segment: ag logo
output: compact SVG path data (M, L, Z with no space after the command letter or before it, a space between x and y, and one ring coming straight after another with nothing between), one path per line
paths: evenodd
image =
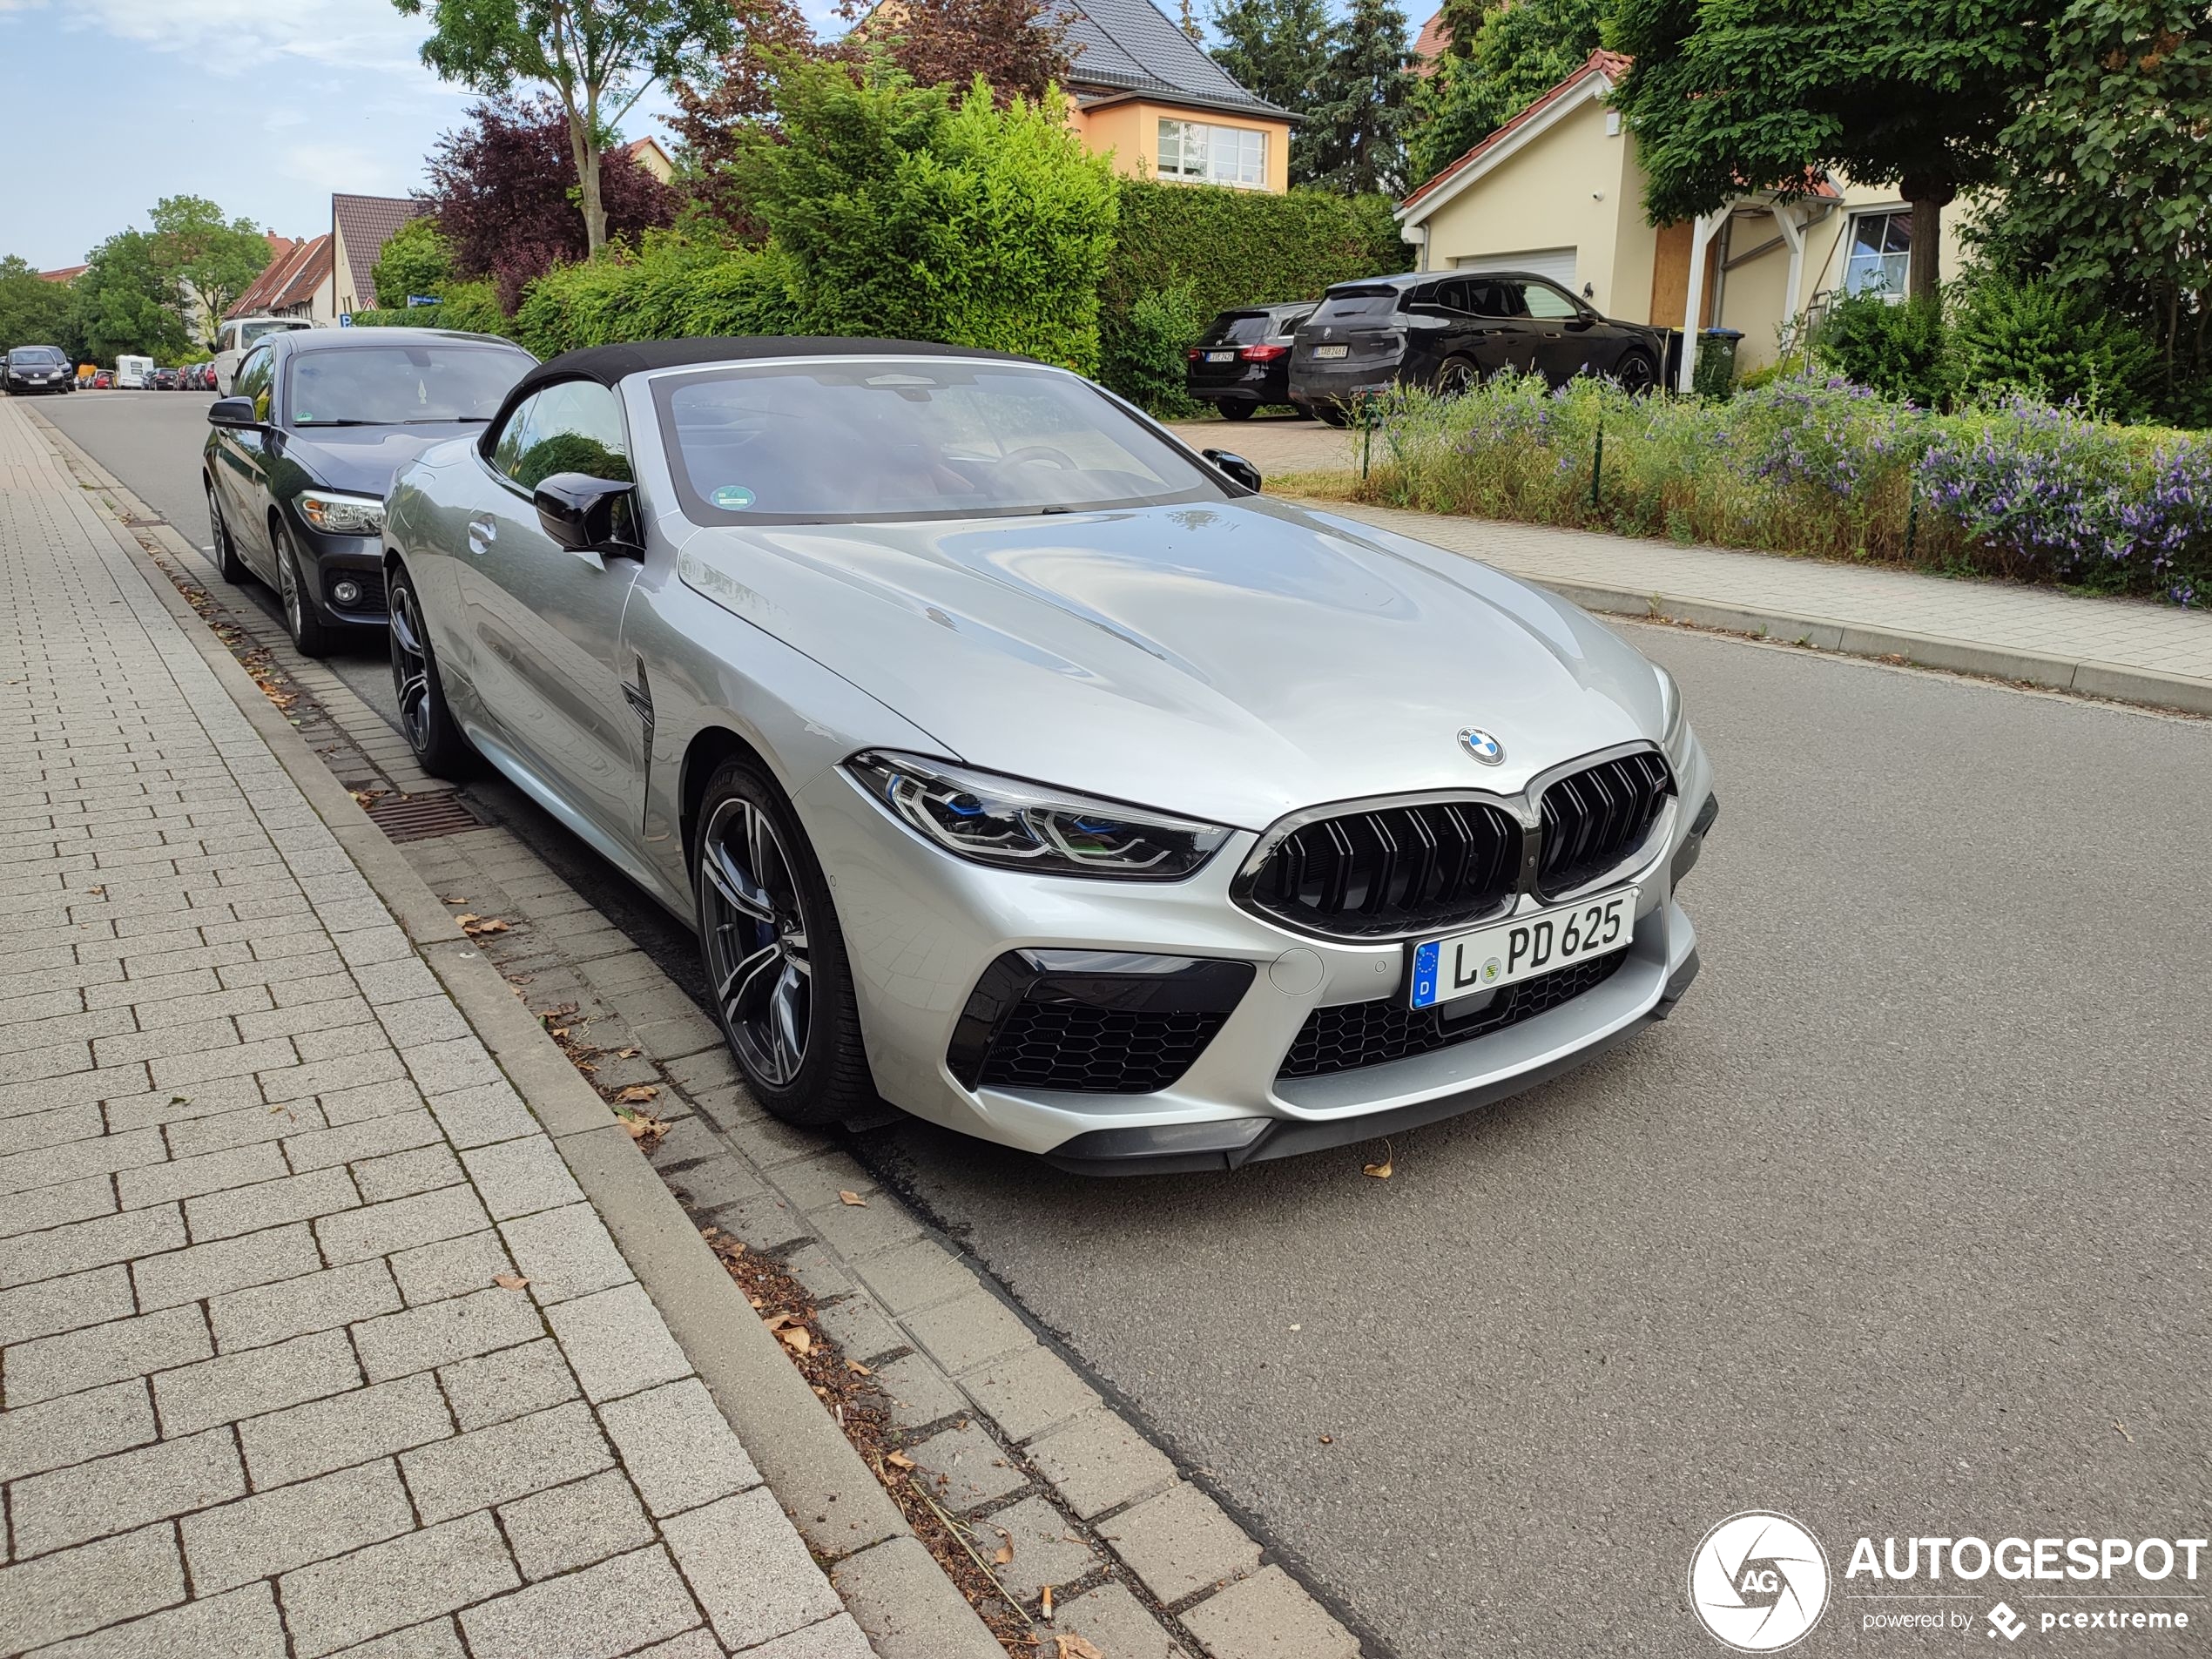
M1743 1652L1771 1653L1792 1646L1812 1629L1824 1608L1829 1591L1828 1567L1819 1546L1806 1529L1787 1517L1766 1512L1744 1512L1722 1521L1707 1534L1694 1554L1688 1579L1690 1603L1710 1634L1726 1645Z

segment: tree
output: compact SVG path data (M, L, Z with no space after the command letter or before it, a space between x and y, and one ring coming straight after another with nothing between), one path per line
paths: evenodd
M1305 118L1318 106L1332 54L1332 39L1326 0L1218 0L1210 19L1222 43L1211 55L1228 73L1250 91ZM1318 172L1322 132L1308 119L1291 129L1288 181L1294 186L1312 182Z
M2003 135L2005 208L1976 228L1999 266L2017 280L2036 276L2143 320L2156 343L2165 401L2180 418L2212 421L2212 24L2202 7L2172 0L2073 0L2052 30L2052 70L2044 84L2020 98L2016 118Z
M440 76L497 98L510 98L522 85L549 86L562 114L579 200L587 253L595 257L608 241L610 213L603 192L603 164L609 139L626 112L655 83L694 72L731 44L733 22L728 0L393 0L401 15L429 14L432 31L421 51L422 61Z
M159 255L155 235L134 230L116 233L91 252L86 269L70 286L71 323L89 355L106 361L125 352L172 361L183 355L191 343L184 319L184 301L174 271Z
M1802 195L1812 188L1810 168L1839 169L1858 183L1895 185L1912 208L1911 294L1931 300L1938 290L1940 211L1961 192L1990 185L2000 172L2000 138L2019 95L2040 83L2047 51L2040 0L1831 0L1816 7L1797 0L1622 0L1612 44L1635 58L1614 99L1634 130L1648 179L1644 206L1656 225L1713 212L1750 188Z
M454 269L459 275L494 279L506 309L512 311L524 285L560 262L589 257L592 251L583 225L570 206L578 185L563 111L548 97L529 104L488 102L471 108L466 125L441 138L428 163L427 204L451 251ZM672 223L682 199L620 149L607 149L601 158L599 178L603 236L631 237Z
M1614 11L1613 0L1492 0L1488 9L1464 20L1434 73L1418 83L1413 98L1413 119L1408 144L1409 183L1425 182L1576 70L1602 44L1602 28Z
M223 314L266 269L273 255L266 236L247 219L226 220L216 203L193 196L174 196L159 199L150 213L153 230L152 258L175 284L188 327L197 325L199 337L193 342L212 352L216 328Z
M371 280L381 305L404 307L410 296L437 297L453 276L453 252L434 219L427 215L410 220L387 239L372 270Z
M1352 6L1331 35L1332 50L1320 81L1330 95L1312 106L1308 118L1313 126L1314 183L1343 193L1399 192L1405 179L1405 128L1413 77L1408 71L1406 17L1389 0L1352 0Z
M0 257L0 354L16 346L37 344L60 346L76 355L77 338L71 321L71 289L67 285L42 279L35 268L17 255Z
M900 0L894 9L880 7L872 0L842 0L840 10L855 24L854 32L866 45L879 48L918 86L968 89L980 77L1001 107L1017 97L1034 102L1068 75L1070 64L1064 16L1042 0Z
M788 62L820 60L849 55L844 48L820 46L795 0L735 0L736 35L732 44L711 67L695 79L678 78L669 89L679 111L671 121L691 195L738 239L755 243L765 236L765 227L752 215L729 171L744 131L759 126L773 132L775 82L779 66Z

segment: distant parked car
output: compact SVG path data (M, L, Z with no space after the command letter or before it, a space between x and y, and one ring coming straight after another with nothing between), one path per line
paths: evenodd
M10 396L39 393L68 393L75 388L75 372L66 354L56 347L32 345L12 347L0 361L0 385Z
M114 385L114 375L111 370L102 368L95 371L91 380L91 387L95 389L111 389Z
M258 577L277 590L293 642L310 657L326 654L341 628L385 624L387 613L382 559L383 500L395 474L428 448L457 436L475 435L536 359L497 337L426 329L274 331L251 346L238 365L231 395L210 404L203 476L219 569L227 582Z
M1289 373L1294 333L1316 308L1312 301L1230 311L1220 314L1187 354L1186 388L1192 400L1212 403L1224 417L1234 421L1248 419L1263 405L1290 405Z
M1298 332L1290 365L1290 395L1296 403L1333 424L1343 424L1359 395L1397 385L1422 387L1451 395L1503 371L1541 373L1555 387L1581 374L1612 376L1634 393L1656 386L1665 356L1662 334L1648 326L1607 319L1566 289L1533 273L1429 273L1340 284L1327 290L1318 308Z
M309 330L314 325L307 319L260 315L226 320L219 327L217 338L217 354L212 361L215 389L227 396L232 392L233 377L245 353L261 339L273 334Z
M178 389L180 384L179 371L172 367L158 367L146 382L151 389L163 390Z

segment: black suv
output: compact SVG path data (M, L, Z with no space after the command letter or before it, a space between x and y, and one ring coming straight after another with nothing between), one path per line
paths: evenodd
M0 361L0 384L9 395L20 395L36 393L68 393L75 388L75 372L65 354L56 347L32 345L10 348Z
M1223 416L1232 421L1248 419L1263 405L1289 405L1291 401L1289 376L1292 335L1316 307L1312 301L1228 311L1217 317L1196 345L1187 350L1186 389L1192 400L1213 403Z
M1501 371L1540 372L1556 386L1581 373L1612 376L1634 393L1656 386L1665 358L1664 338L1657 328L1607 319L1557 284L1531 273L1429 273L1340 284L1327 290L1318 310L1298 331L1290 361L1290 397L1300 407L1334 424L1342 424L1358 395L1401 383L1452 395Z

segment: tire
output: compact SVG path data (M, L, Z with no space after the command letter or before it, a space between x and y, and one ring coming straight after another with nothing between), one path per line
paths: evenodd
M389 583L389 637L392 672L401 729L420 766L431 776L462 781L479 771L476 752L453 718L447 701L419 597L404 567L394 567Z
M1448 357L1440 367L1433 383L1433 389L1439 396L1461 396L1480 383L1483 378L1481 372L1471 360L1462 356Z
M212 481L204 481L214 552L219 576L227 583L239 584L246 581L250 573L237 554L234 540L222 515L218 496Z
M691 859L703 960L725 1040L752 1095L769 1113L797 1127L819 1128L880 1119L882 1109L867 1064L848 961L826 880L795 814L779 790L754 764L733 758L710 778L698 809Z
M1239 399L1221 401L1217 406L1224 419L1232 421L1244 421L1251 419L1258 406L1252 401Z
M1632 395L1642 395L1653 390L1658 383L1658 368L1649 355L1642 351L1630 351L1622 357L1616 369L1615 376L1623 389Z
M278 589L287 631L297 650L313 659L326 657L335 644L335 631L317 616L290 535L279 521L272 520L273 550L278 575Z

